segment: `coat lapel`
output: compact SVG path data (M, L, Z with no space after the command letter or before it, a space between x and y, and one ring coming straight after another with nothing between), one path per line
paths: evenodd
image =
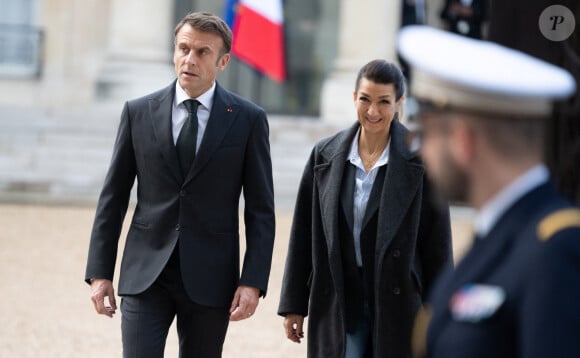
M186 185L200 172L210 159L212 155L217 149L236 118L238 116L237 105L233 104L233 100L226 90L222 89L216 82L216 86L212 108L205 132L200 146L191 169L185 179L184 185Z
M472 284L483 283L487 275L489 275L504 257L504 253L509 249L509 245L512 243L513 235L516 230L512 222L509 227L504 225L500 228L494 229L493 237L478 239L474 242L466 255L459 263L452 273L446 276L444 280L440 283L441 287L437 292L441 292L434 298L432 303L437 307L436 311L433 315L428 332L428 341L431 342L434 336L435 332L442 332L447 325L453 322L450 313L451 300L455 293L467 284ZM495 235L499 230L500 236Z
M338 287L342 287L342 273L338 215L340 208L341 185L346 161L351 142L358 128L358 122L349 129L345 131L321 149L321 162L314 166L314 174L318 189L321 214L322 225L327 243L330 268L331 273Z
M158 147L170 170L178 183L181 183L183 180L178 161L175 146L173 142L172 125L172 109L175 90L175 81L172 84L159 92L148 100L149 106L150 118L154 131Z
M466 283L473 283L480 282L486 279L486 274L493 272L499 261L503 260L509 246L513 244L514 240L522 229L522 223L526 223L534 216L533 212L541 205L541 195L538 194L547 187L545 185L528 194L515 204L498 222L486 237L477 239L464 258L460 261L455 270L453 282L448 288L453 292Z
M410 206L423 179L424 170L422 165L415 160L410 160L416 157L416 154L411 151L407 142L408 132L405 127L396 120L393 120L390 130L391 145L389 155L389 161L386 173L380 202L377 235L377 252L382 258L398 230ZM375 261L380 264L384 260L380 259Z
M467 284L485 283L488 278L504 259L523 227L523 223L528 223L534 213L542 204L542 198L547 186L543 185L520 200L506 212L486 237L477 239L464 257L450 274L446 275L440 284L440 288L436 292L433 303L436 308L430 326L428 335L429 341L449 323L448 309L451 298L460 288Z
M345 216L348 226L352 232L354 225L354 195L355 187L356 167L350 163L346 161L345 157L345 166L344 181L341 185L341 206Z

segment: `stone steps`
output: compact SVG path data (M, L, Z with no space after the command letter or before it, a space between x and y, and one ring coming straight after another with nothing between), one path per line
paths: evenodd
M74 109L57 113L45 113L24 108L0 108L0 201L33 201L67 203L95 203L110 160L118 123L119 112L108 108L94 108L89 111L81 109ZM315 142L335 131L332 127L315 119L284 116L270 116L270 132L276 200L277 208L291 208L294 204L296 192L305 163Z

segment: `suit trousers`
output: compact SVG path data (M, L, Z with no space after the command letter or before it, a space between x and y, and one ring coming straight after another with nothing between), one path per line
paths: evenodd
M191 301L184 288L180 271L178 245L177 245L168 263L154 284L141 294L121 297L123 358L163 358L166 340L169 329L175 317L177 317L177 329L179 340L179 358L220 358L229 321L229 308L216 308L203 306Z

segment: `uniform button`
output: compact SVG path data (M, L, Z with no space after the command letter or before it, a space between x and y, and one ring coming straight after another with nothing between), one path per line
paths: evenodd
M185 197L187 193L185 190L181 190L179 193L180 197Z
M177 224L175 228L176 231L180 231L181 228L179 224Z
M399 287L395 287L396 288L393 288L392 292L394 293L392 294L399 295L401 292Z
M400 251L401 250L396 249L392 252L394 253L392 254L394 258L399 258L401 254Z

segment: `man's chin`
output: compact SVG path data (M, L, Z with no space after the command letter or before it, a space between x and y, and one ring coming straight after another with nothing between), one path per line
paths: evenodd
M447 190L443 191L442 195L446 197L448 202L454 204L463 205L467 205L467 191L464 185L447 188Z
M467 198L467 193L466 184L459 181L454 181L438 180L435 178L431 177L431 182L434 184L435 190L432 191L433 200L437 205L446 206L450 203L455 204L465 205Z

